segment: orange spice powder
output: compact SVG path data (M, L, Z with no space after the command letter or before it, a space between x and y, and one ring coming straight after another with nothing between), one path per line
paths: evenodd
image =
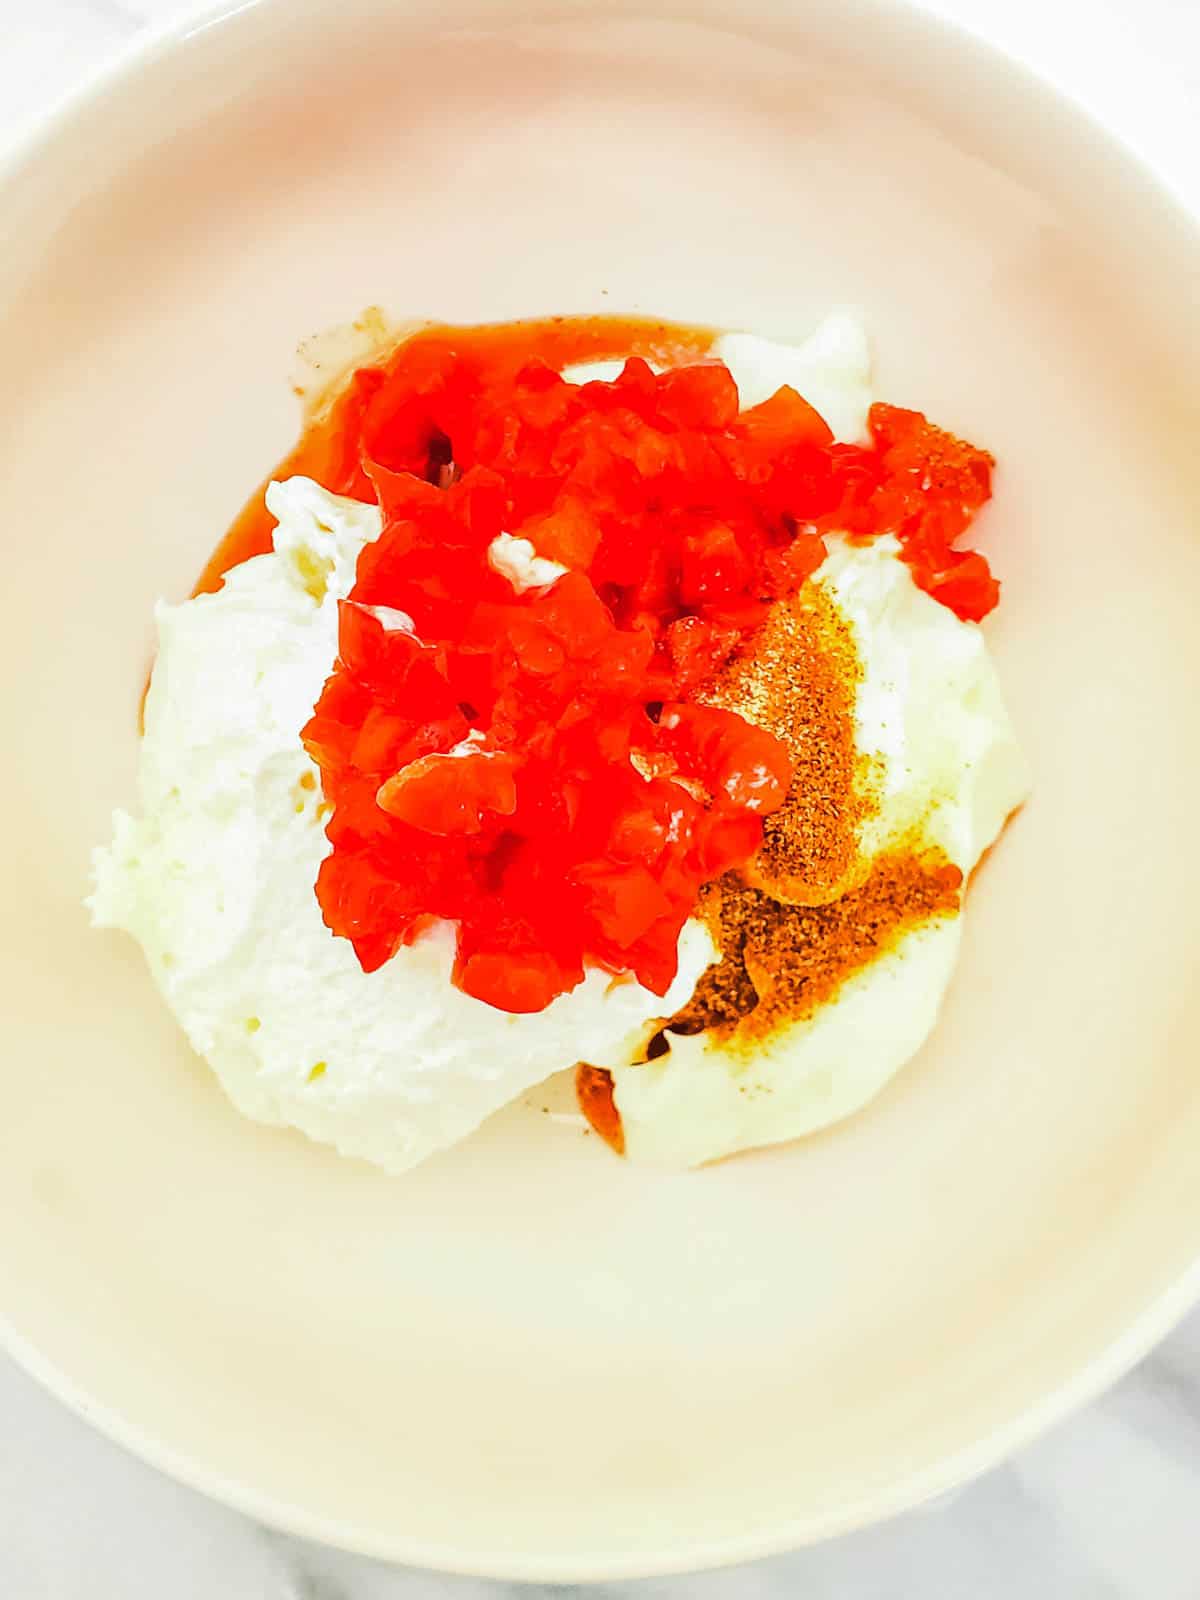
M806 585L797 595L775 605L747 645L699 696L705 703L734 711L778 737L788 751L794 775L784 807L765 819L762 846L743 872L747 882L786 903L816 905L837 898L853 874L862 875L858 854L859 827L872 803L854 738L854 702L861 671L850 627L826 592L819 585Z
M864 883L825 906L788 906L729 874L706 890L701 910L723 957L701 977L691 1001L668 1025L670 1032L689 1034L711 1029L719 1042L728 1042L737 1030L737 1042L751 1047L778 1026L802 1021L835 996L846 979L894 946L901 936L918 923L958 911L963 874L939 852L896 851L876 858Z
M870 763L855 746L854 706L861 670L851 628L820 585L808 585L796 596L776 604L757 633L699 697L707 703L735 711L781 738L792 760L793 778L786 804L765 822L762 847L740 874L728 874L702 891L698 911L722 956L701 978L690 1002L649 1039L645 1061L667 1053L671 1035L708 1032L714 1044L734 1055L755 1052L773 1032L806 1019L835 997L846 980L884 954L917 924L958 912L964 875L944 854L916 837L869 861L860 851L861 828L874 809ZM576 1069L580 1107L595 1130L620 1154L624 1136L611 1073L587 1065Z

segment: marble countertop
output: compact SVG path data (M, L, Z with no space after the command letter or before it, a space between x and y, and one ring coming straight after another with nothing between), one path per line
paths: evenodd
M932 1507L868 1532L736 1572L608 1587L599 1592L626 1600L761 1600L803 1595L808 1600L925 1600L1040 1600L1200 1600L1200 1555L1195 1521L1200 1502L1200 1311L1115 1390L992 1475ZM564 1588L530 1589L397 1570L277 1535L165 1478L91 1431L0 1355L0 1595L7 1600L468 1600L500 1600L505 1593L566 1595ZM925 0L1028 60L1117 128L1179 192L1200 208L1200 0ZM190 0L0 0L0 145L137 29L186 9Z

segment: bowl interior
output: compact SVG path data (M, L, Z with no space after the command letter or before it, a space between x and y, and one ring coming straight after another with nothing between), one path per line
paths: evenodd
M2 183L10 237L0 263L0 482L9 608L0 646L9 912L0 929L4 1158L0 1166L0 1272L12 1341L61 1389L155 1459L275 1520L401 1559L503 1574L594 1577L728 1559L826 1533L911 1500L990 1460L1160 1328L1200 1250L1196 794L1195 682L1200 681L1196 239L1127 160L1034 81L926 18L871 4L553 5L265 0L148 56L60 119ZM876 339L880 391L992 447L1003 465L984 534L1007 589L990 636L1036 771L1036 793L973 887L964 959L936 1040L867 1113L806 1143L680 1177L629 1170L529 1097L459 1148L400 1181L239 1119L176 1035L131 944L86 928L87 855L133 792L136 708L156 595L182 595L244 495L297 432L288 380L295 343L377 301L394 315L470 320L606 308L801 334L833 303L859 306Z

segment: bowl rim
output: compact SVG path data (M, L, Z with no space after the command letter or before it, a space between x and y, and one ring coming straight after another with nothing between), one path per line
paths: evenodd
M1135 1367L1200 1301L1200 1248L1190 1265L1064 1383L966 1447L830 1512L812 1513L744 1533L626 1556L597 1551L544 1559L502 1548L473 1553L401 1532L387 1534L345 1519L321 1517L228 1474L209 1469L94 1395L21 1333L0 1306L0 1351L66 1408L140 1461L206 1497L278 1531L366 1558L467 1577L515 1582L594 1583L694 1573L772 1557L848 1533L926 1505L976 1479L1095 1399ZM0 146L0 190L36 163L43 145L131 80L199 35L273 0L185 0L181 13L143 25L133 36L108 51ZM1200 251L1200 205L1176 188L1123 131L1110 125L1083 95L1048 70L957 19L950 19L921 0L869 0L869 4L944 31L958 45L998 59L1008 72L1060 102L1095 138L1108 158L1171 213Z
M925 1469L916 1471L832 1513L801 1515L773 1527L629 1556L584 1552L567 1562L557 1557L542 1559L500 1548L467 1556L462 1550L403 1533L388 1534L341 1519L315 1515L235 1477L206 1468L96 1397L32 1344L0 1312L0 1351L73 1413L137 1459L179 1483L274 1530L349 1553L398 1565L484 1580L560 1584L619 1582L728 1568L801 1549L920 1508L971 1483L1095 1399L1134 1368L1200 1302L1200 1256L1119 1335L1064 1384L973 1443Z

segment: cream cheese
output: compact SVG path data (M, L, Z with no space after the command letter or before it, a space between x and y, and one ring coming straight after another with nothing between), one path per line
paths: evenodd
M330 495L304 478L270 487L267 504L279 520L275 551L234 568L219 592L158 609L159 650L147 701L139 780L141 818L116 813L113 846L97 852L91 908L97 925L124 928L139 941L165 1000L240 1111L263 1122L287 1125L397 1172L465 1136L499 1106L584 1054L613 1066L637 1056L651 1022L684 1003L714 952L704 928L691 923L681 939L679 976L666 999L598 969L540 1013L514 1016L474 999L451 984L455 930L443 923L370 975L361 970L350 943L325 928L313 886L328 845L322 828L320 778L299 739L337 652L337 599L351 588L358 551L380 531L377 509Z
M362 972L350 944L325 928L313 887L327 845L319 775L299 739L337 653L337 601L351 589L358 553L381 529L377 508L332 496L308 479L272 484L267 505L278 521L274 551L233 569L220 592L158 609L159 649L147 703L139 776L141 818L117 812L112 846L97 852L91 910L98 925L125 928L143 945L154 979L188 1035L240 1110L398 1171L464 1137L498 1107L580 1058L613 1071L630 1157L683 1166L804 1132L845 1115L872 1096L919 1046L933 1025L958 947L959 918L939 919L909 933L889 954L852 978L812 1018L776 1033L752 1062L737 1061L706 1036L674 1037L669 1055L638 1067L650 1032L686 1003L716 952L704 927L691 921L681 937L678 979L665 999L597 969L541 1013L512 1016L465 995L451 983L455 929L442 923L371 975ZM855 702L855 741L879 775L879 808L862 833L861 850L874 855L914 827L969 872L1029 783L981 633L917 590L891 539L861 547L833 541L818 578L852 629L864 671ZM746 406L790 382L824 415L840 438L862 437L870 398L867 339L854 319L837 313L797 348L735 333L719 338L712 353L729 363ZM563 570L520 537L501 535L489 557L518 591L552 582ZM612 377L619 364L567 370L569 378ZM379 614L386 627L412 628L400 611Z

